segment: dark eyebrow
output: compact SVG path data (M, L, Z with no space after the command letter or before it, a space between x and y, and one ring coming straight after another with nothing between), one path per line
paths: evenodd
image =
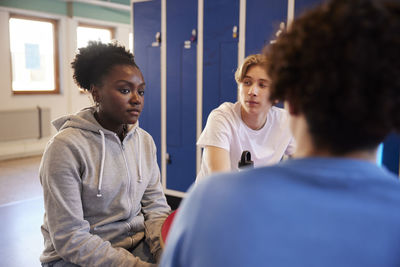
M132 83L126 80L118 80L114 82L116 83L120 83L120 82L124 83L129 84L131 85ZM146 83L144 82L138 85L140 86L137 87L143 86L141 87L145 87Z

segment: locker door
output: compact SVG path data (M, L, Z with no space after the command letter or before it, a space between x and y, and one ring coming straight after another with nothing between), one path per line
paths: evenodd
M286 26L287 19L288 1L276 0L263 1L253 0L246 0L246 31L245 54L247 56L251 54L261 53L263 48L276 38L276 34L279 30L283 30ZM283 101L275 105L282 108L283 108Z
M203 105L202 124L204 129L209 113L222 103L227 101L232 102L236 102L237 98L237 86L234 78L234 74L237 67L238 55L239 9L239 0L204 0L204 33L203 56ZM237 30L236 36L234 36L235 26Z
M400 135L398 134L393 133L387 137L383 143L382 158L382 165L383 165L389 170L395 174L399 176L400 176Z
M161 105L160 60L160 46L155 37L157 33L161 31L161 0L154 0L154 1L134 3L133 9L134 33L134 53L136 62L143 74L146 85L145 94L144 107L139 119L139 126L148 132L153 138L157 148L157 158L159 166L161 166L160 155L161 157Z
M299 16L300 14L308 9L313 7L319 4L324 2L326 0L295 0L295 17Z
M194 182L196 175L196 69L196 42L195 37L197 29L197 0L191 0L182 1L176 0L168 0L167 3L167 110L167 152L169 157L167 167L167 180L166 185L167 189L182 192L186 192L189 186Z
M250 0L246 0L246 35L245 52L246 56L253 54L260 53L265 45L267 45L276 38L276 34L280 27L281 22L286 23L287 20L288 0L270 0L266 1Z

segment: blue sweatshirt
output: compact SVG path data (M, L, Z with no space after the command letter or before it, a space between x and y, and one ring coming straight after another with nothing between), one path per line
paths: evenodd
M384 169L366 161L335 158L308 158L287 161L275 166L255 169L233 174L219 174L206 179L190 189L190 193L182 203L176 216L169 233L161 263L163 267L263 266L281 267L286 266L323 267L353 266L362 267L391 267L400 266L400 185L398 178Z

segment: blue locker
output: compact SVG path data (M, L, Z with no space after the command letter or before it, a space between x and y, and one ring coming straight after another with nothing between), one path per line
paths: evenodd
M246 32L245 55L260 53L265 45L269 45L270 41L276 39L276 33L280 28L280 23L284 22L286 26L287 17L288 3L287 1L277 0L262 1L256 0L246 0Z
M234 78L234 74L237 67L238 49L238 33L234 37L234 27L239 27L239 0L204 0L204 28L203 61L203 111L202 116L203 118L202 125L204 129L208 116L211 111L222 103L227 101L232 102L236 102L237 98L237 86Z
M191 0L183 1L175 0L168 0L167 3L167 110L167 152L169 156L167 167L167 189L178 190L176 191L186 192L189 186L195 181L196 173L196 99L197 94L196 83L196 43L195 36L192 36L193 30L197 31L197 0Z
M139 120L140 127L151 134L155 142L157 149L157 158L159 166L161 167L161 86L160 79L161 75L160 66L160 44L157 44L155 36L157 32L161 32L161 0L154 0L147 2L142 2L134 3L133 9L134 13L134 48L135 60L143 74L146 85L145 93L144 108Z
M314 7L319 4L324 2L326 0L295 0L295 17L299 16L302 13L308 9Z
M271 41L276 39L276 34L280 29L282 21L286 28L288 5L288 1L276 0L263 1L253 0L246 0L246 31L245 54L247 56L251 54L261 53L264 46L269 45ZM283 101L275 105L282 108L283 108Z
M400 135L398 134L392 133L392 134L388 136L385 140L383 144L382 157L382 165L383 165L389 170L399 176L400 176L399 167L400 169Z

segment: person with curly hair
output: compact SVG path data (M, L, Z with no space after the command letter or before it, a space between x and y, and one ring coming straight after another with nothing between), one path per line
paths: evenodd
M289 31L282 34L265 52L269 60L266 69L271 81L271 98L286 101L290 117L290 126L298 146L293 158L275 165L232 174L220 174L211 179L205 179L192 188L182 203L169 233L161 263L163 267L176 266L325 266L379 266L391 267L400 266L400 182L397 176L376 164L377 148L387 135L393 132L400 132L400 4L378 0L330 0L308 11L294 21Z
M105 44L98 42L90 42L87 47L80 48L72 64L76 84L91 94L96 105L84 109L76 114L64 116L52 122L59 132L49 142L43 155L39 173L44 193L45 213L44 222L41 228L44 239L45 247L40 259L43 266L154 266L161 254L160 239L161 225L170 212L160 181L160 174L156 158L156 149L153 139L147 132L140 128L138 120L144 104L145 84L143 76L135 62L132 54L118 44Z
M268 61L262 54L254 54L245 58L243 63L236 69L235 78L238 86L239 100L235 103L225 102L211 112L209 116L205 127L197 142L197 146L203 148L202 160L200 170L196 178L196 182L213 173L239 170L238 163L241 159L242 151L250 151L254 167L270 165L277 163L285 156L291 156L295 150L295 142L290 131L287 111L273 105L276 101L270 101L269 78L264 67Z

